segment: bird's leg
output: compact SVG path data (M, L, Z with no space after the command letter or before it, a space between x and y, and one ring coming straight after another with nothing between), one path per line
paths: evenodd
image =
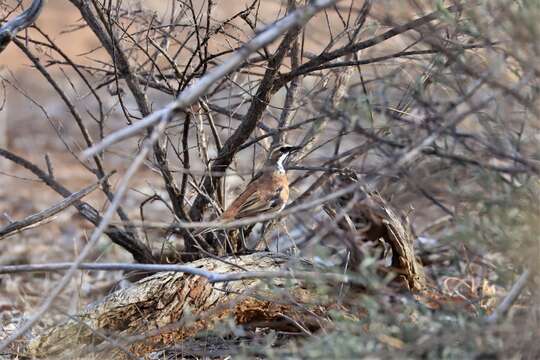
M255 247L255 249L259 250L260 251L270 251L269 247L268 238L267 238L271 232L271 231L277 223L277 221L275 220L269 220L271 221L264 222L262 226L261 233L261 237L257 243Z
M240 238L241 242L239 244L239 249L236 250L239 252L240 252L247 249L247 243L245 237L244 228L240 228Z
M212 236L212 242L214 245L214 253L219 256L224 256L228 255L229 245L230 247L230 242L227 231L223 231L219 230L218 231L214 231L209 235Z
M272 227L272 223L270 222L264 222L262 225L261 233L261 237L255 246L255 249L264 251L268 252L269 250L269 245L267 239L267 234L268 230Z

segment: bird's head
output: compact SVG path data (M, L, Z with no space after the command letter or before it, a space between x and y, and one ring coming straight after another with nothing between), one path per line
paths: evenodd
M268 165L273 166L277 166L280 171L284 171L283 164L287 157L302 148L298 146L293 146L284 144L276 147L271 151L268 161Z

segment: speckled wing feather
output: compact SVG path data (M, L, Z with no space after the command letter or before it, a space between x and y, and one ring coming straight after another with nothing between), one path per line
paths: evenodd
M240 207L235 217L237 219L255 216L265 213L272 212L277 210L281 208L282 203L280 195L283 188L278 188L272 192L268 192L262 193L258 191L253 193Z

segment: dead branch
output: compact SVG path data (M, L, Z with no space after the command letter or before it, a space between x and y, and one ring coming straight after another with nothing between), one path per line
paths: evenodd
M35 356L50 356L54 355L75 356L87 345L97 345L103 341L89 329L107 334L121 344L129 347L130 351L142 355L157 348L173 344L195 335L200 331L212 329L216 324L227 318L232 318L237 324L247 326L251 323L263 323L283 326L282 318L283 314L309 328L317 325L306 318L310 310L320 314L324 306L312 305L318 302L313 294L297 280L292 280L288 296L271 295L270 287L283 287L286 283L273 276L266 277L268 282L255 278L241 279L235 282L225 282L213 285L201 277L177 273L160 273L140 281L130 288L113 293L101 301L90 306L74 320L52 328L33 340L29 346L29 351ZM238 266L256 273L277 273L288 267L288 258L281 255L264 253L244 256L227 258L225 262L218 259L200 259L188 265L193 268L226 276ZM286 271L294 276L295 271Z
M17 39L13 39L14 43L19 47L32 62L36 68L45 78L57 93L69 110L81 132L87 146L91 146L95 143L90 135L89 131L85 125L81 115L62 88L42 64L38 58L32 54L30 50L26 48L23 42ZM124 225L131 238L132 236L135 240L139 240L136 231L130 224L130 220L121 206L117 212L119 216L125 223ZM106 171L102 160L97 156L93 156L92 158L96 165L96 170L91 172L95 172L98 179L105 177ZM102 189L108 199L112 201L114 195L111 190L111 187L106 177L102 184ZM81 161L82 166L89 167Z
M9 236L37 226L69 207L95 190L105 179L105 178L79 191L72 194L59 203L52 206L52 207L31 215L21 220L12 222L0 229L0 240Z
M494 324L503 319L528 283L530 275L530 272L527 268L519 277L505 297L493 312L484 319L486 323L490 324Z
M305 7L295 11L282 19L271 25L248 42L243 47L239 49L225 62L201 78L194 84L182 92L175 101L170 103L163 108L151 114L134 124L124 128L107 136L103 141L84 151L83 156L89 157L102 151L106 148L115 143L138 133L142 130L155 124L161 119L169 114L173 114L197 101L199 97L206 93L213 84L231 72L243 63L252 53L270 43L287 30L291 28L302 24L306 22L319 11L333 4L336 0L313 0ZM228 147L224 144L224 148Z
M82 263L76 266L78 270L101 271L139 271L147 273L174 272L200 276L206 278L211 283L232 282L253 279L284 279L319 280L345 284L366 285L365 279L358 275L350 276L346 274L328 272L324 273L312 271L270 271L266 270L260 271L239 271L226 273L225 274L207 271L196 267L183 265L165 264L136 264L114 263ZM47 264L8 265L0 266L0 274L9 274L42 272L53 272L69 270L75 263L49 263ZM278 253L264 253L260 252L261 256L265 254L269 256L278 256ZM214 259L225 262L228 260L222 259Z
M106 229L105 234L116 244L127 250L133 257L137 261L143 263L153 263L154 259L150 249L143 243L133 238L119 227L112 225ZM31 172L53 190L65 198L70 197L73 193L55 180L37 166L29 161L4 149L0 149L0 156L5 158L23 167ZM102 218L97 210L87 203L78 200L73 203L81 215L81 216L96 226L101 222Z

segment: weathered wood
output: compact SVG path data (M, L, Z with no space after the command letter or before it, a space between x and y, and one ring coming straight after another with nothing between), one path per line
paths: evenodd
M376 243L382 241L392 249L392 261L390 270L396 273L398 278L413 291L425 289L425 275L422 265L415 255L413 243L414 239L408 219L400 215L398 210L377 193L364 190L356 194L348 194L339 198L335 201L325 205L324 209L331 218L335 219L339 218L337 225L344 231L351 234L354 241L346 241L346 246L350 249L351 259L350 265L353 269L360 264L363 255L361 249L364 242ZM351 173L337 175L327 187L334 189L347 186L354 182L358 181L356 174Z
M178 273L167 272L145 278L127 289L117 291L99 302L92 305L72 320L42 333L30 342L28 349L33 356L48 356L62 354L68 357L79 356L86 346L100 347L112 342L118 343L112 347L118 349L120 343L125 351L115 350L119 356L129 350L139 356L167 346L172 346L205 330L211 330L218 323L228 318L233 320L235 324L248 327L265 326L276 329L285 327L289 330L300 328L295 323L304 329L317 329L331 301L322 300L313 287L307 287L305 281L286 279L249 279L238 281L212 284L202 277ZM411 232L406 220L378 194L365 192L358 198L343 199L325 207L332 217L340 216L339 226L345 230L354 232L357 244L347 242L346 246L361 248L362 242L384 241L392 250L391 270L397 273L402 284L414 291L425 288L425 280L422 265L415 257ZM287 256L270 253L257 253L238 257L230 257L223 260L211 258L201 259L187 265L218 273L236 272L240 270L253 271L275 271L294 268L298 269L298 258L294 267ZM356 254L360 259L363 255L360 249ZM353 206L346 206L351 200ZM110 338L104 342L104 335ZM283 291L286 284L285 297Z
M306 304L311 297L309 290L301 286L300 281L276 279L266 281L254 279L225 283L210 284L205 278L178 273L158 273L138 282L134 286L111 294L101 301L90 306L73 320L44 332L29 343L28 350L34 356L61 356L71 357L80 355L85 346L103 344L103 339L97 334L106 335L120 343L132 335L148 335L145 341L138 341L124 346L135 354L142 355L164 346L169 346L194 335L203 330L211 329L221 320L232 318L237 325L264 324L282 325L287 317L309 328L316 325L309 323L309 319L314 317L307 312L322 314L323 307L305 305L305 309L295 304ZM222 273L237 271L239 266L248 271L263 270L279 270L287 267L288 258L277 254L259 253L235 258L226 258L227 263L217 259L202 259L189 264L211 271ZM293 286L288 287L288 300L276 294L275 287L283 287L286 283ZM286 321L285 327L290 330L292 322ZM122 351L116 350L120 356Z

